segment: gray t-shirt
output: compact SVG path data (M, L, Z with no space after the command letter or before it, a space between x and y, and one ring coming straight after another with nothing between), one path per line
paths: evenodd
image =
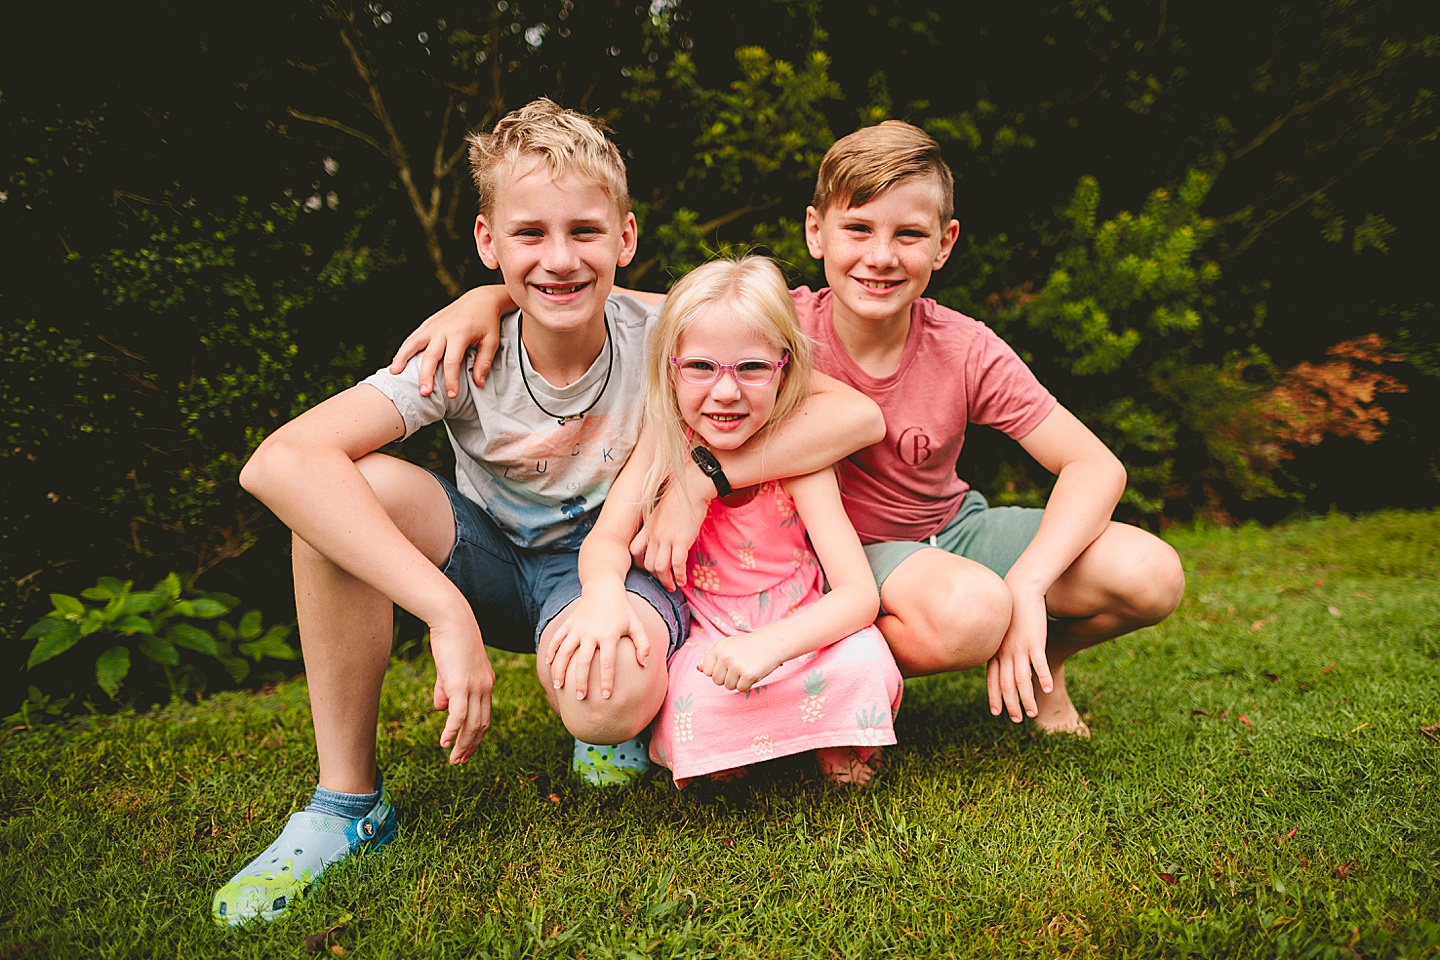
M475 354L466 357L456 398L447 398L440 370L430 397L421 397L418 387L418 356L397 376L383 369L362 381L378 389L394 403L404 420L407 437L424 425L444 420L456 457L456 485L461 493L477 502L518 547L576 551L640 434L647 334L656 310L626 295L612 295L605 304L610 340L584 375L566 387L553 387L531 368L519 339L518 311L501 318L501 341L484 387L476 389L469 374ZM582 419L557 423L557 417L583 410L599 398ZM538 406L557 415L548 417Z

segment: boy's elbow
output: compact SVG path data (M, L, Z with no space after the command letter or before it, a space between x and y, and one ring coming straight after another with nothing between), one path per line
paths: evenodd
M1110 480L1117 500L1122 496L1128 484L1128 473L1124 463L1111 452L1109 468Z
M858 434L863 441L861 447L867 447L880 443L885 437L886 427L882 411L878 404L869 398L862 395L860 399L864 403L857 412L857 418L861 428Z

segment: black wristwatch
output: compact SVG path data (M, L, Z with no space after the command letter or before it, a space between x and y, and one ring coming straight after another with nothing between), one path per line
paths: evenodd
M711 451L703 446L697 446L692 449L691 454L693 460L706 476L712 480L719 497L728 497L732 492L732 488L719 462Z

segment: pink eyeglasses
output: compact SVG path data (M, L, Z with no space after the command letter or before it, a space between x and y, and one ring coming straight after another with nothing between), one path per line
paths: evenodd
M738 384L749 386L764 386L771 382L776 372L788 364L791 354L786 350L779 361L759 359L744 359L731 363L723 363L704 357L678 357L672 356L668 359L678 372L681 379L687 383L695 385L712 385L725 373L729 373Z

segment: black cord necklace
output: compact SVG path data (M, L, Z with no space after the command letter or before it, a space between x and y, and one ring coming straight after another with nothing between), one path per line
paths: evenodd
M604 319L607 348L607 371L600 391L592 402L582 410L577 413L566 415L558 415L548 410L541 405L530 386L524 370L523 331L523 311L517 320L517 360L523 385L535 406L548 417L555 418L560 426L564 426L569 420L583 420L584 415L596 406L605 393L613 371L614 348L608 325L608 317Z

